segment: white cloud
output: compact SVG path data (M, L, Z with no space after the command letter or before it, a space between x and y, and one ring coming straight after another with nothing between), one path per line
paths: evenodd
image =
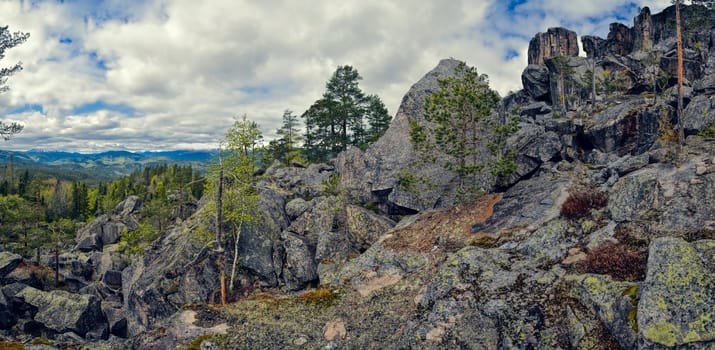
M391 113L395 113L404 93L443 57L461 58L490 76L491 84L502 93L520 88L520 74L525 66L528 41L536 32L565 23L580 34L605 33L609 22L616 20L613 11L631 2L608 0L596 2L588 0L531 0L517 7L516 13L506 13L506 1L455 1L361 0L300 2L283 0L217 0L211 1L179 0L131 1L107 0L100 2L86 0L62 3L48 1L33 5L18 0L0 2L0 12L10 29L31 32L30 41L8 52L0 67L21 59L26 69L9 81L12 91L0 96L0 114L27 105L42 105L43 111L17 113L6 117L26 123L26 131L1 147L12 148L59 148L67 150L96 151L113 148L142 149L213 147L235 116L245 114L259 123L269 137L278 126L284 108L300 114L322 95L326 81L338 65L351 64L363 75L362 90L381 95ZM101 110L75 114L76 108L99 102L131 108L129 116L117 110ZM655 11L668 4L664 0L651 7ZM519 54L514 59L505 59L511 50ZM60 38L71 38L72 43L60 43ZM626 13L621 16L631 18L635 13Z

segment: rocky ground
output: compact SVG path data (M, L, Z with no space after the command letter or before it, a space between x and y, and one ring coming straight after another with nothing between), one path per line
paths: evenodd
M208 251L194 238L196 233L212 226L198 215L168 230L137 261L122 261L112 250L122 226L132 230L137 203L132 197L116 208L115 215L99 218L78 234L76 251L63 258L63 275L69 291L49 291L28 262L8 253L0 253L0 337L40 349L70 346L149 349L359 348L492 349L715 349L715 140L696 135L715 124L715 108L710 107L715 79L715 53L710 26L694 32L686 43L688 92L684 117L686 143L681 149L670 142L665 127L674 115L673 81L661 87L651 85L654 76L673 72L672 7L652 16L646 7L630 27L614 24L607 39L582 37L589 58L577 57L576 34L561 27L536 35L529 49L529 65L522 74L523 90L504 98L502 111L515 111L521 118L520 131L509 139L508 147L517 153L518 170L504 183L485 173L477 182L488 194L455 207L456 175L444 169L444 154L433 164L421 164L409 140L409 123L426 123L422 113L424 98L437 88L437 79L453 74L458 61L445 59L409 90L387 133L367 150L349 149L327 164L271 166L258 184L262 207L260 224L243 231L239 243L242 270L232 304L217 307L218 270ZM609 71L619 77L614 91L601 93L594 107L583 75L595 63L597 76ZM553 59L557 47L565 48L573 88L568 99L561 99L561 80ZM429 181L406 184L405 173ZM694 15L703 8L687 7L683 14Z

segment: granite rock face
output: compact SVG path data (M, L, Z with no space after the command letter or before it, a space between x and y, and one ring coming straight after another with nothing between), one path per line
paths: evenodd
M557 56L578 56L579 51L576 33L565 28L557 27L555 28L550 28L544 33L538 33L531 40L529 44L528 55L528 64L544 64L545 59Z

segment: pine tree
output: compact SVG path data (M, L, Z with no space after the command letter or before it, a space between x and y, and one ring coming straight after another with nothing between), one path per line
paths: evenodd
M365 95L357 84L362 79L357 70L350 66L339 66L326 85L326 91L321 99L317 100L302 116L305 120L306 130L304 147L308 158L313 161L323 161L346 149L350 145L357 146L362 148L379 137L387 128L390 118L386 108L377 95Z
M29 38L29 34L20 32L11 33L6 25L5 27L0 27L0 61L4 56L5 50L10 49L25 42ZM9 68L0 68L0 94L9 90L6 84L8 77L22 70L22 63L20 62ZM0 136L6 140L8 140L11 136L20 132L23 130L24 126L14 122L8 123L0 121Z

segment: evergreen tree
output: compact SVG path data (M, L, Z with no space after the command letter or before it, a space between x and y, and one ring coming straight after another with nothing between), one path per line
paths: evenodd
M515 121L504 126L500 123L494 123L489 117L498 105L500 99L498 93L489 87L487 76L477 72L476 68L467 66L464 62L460 62L456 69L454 76L438 80L439 90L425 99L425 119L432 124L425 126L415 123L411 125L410 137L415 147L423 156L432 154L432 150L437 149L449 156L445 163L448 168L456 173L460 182L459 193L467 198L478 190L474 186L478 176L486 165L481 162L483 156L480 152L480 146L487 146L491 152L499 157L507 156L510 160L514 155L498 154L503 152L506 135L515 132ZM499 176L506 176L512 162L505 161L490 164L490 171Z
M3 27L0 27L0 61L4 56L5 50L10 49L25 42L29 37L28 33L17 32L13 33L9 31L7 26ZM6 92L9 88L6 84L8 77L22 70L22 63L18 63L9 68L0 68L0 93ZM22 131L23 125L14 122L8 123L0 121L0 136L6 140L7 140L13 135Z
M355 68L347 66L339 66L326 84L326 91L321 99L316 101L302 116L305 120L306 130L304 147L308 158L314 161L322 161L346 149L348 145L364 147L382 134L386 129L390 119L388 113L381 100L375 95L366 96L358 86L358 82L362 79Z
M292 111L286 110L283 115L283 124L276 132L280 137L269 142L268 149L272 158L288 164L292 161L302 161L300 151L297 146L298 143L302 138L299 133L299 123L298 116L294 115Z

